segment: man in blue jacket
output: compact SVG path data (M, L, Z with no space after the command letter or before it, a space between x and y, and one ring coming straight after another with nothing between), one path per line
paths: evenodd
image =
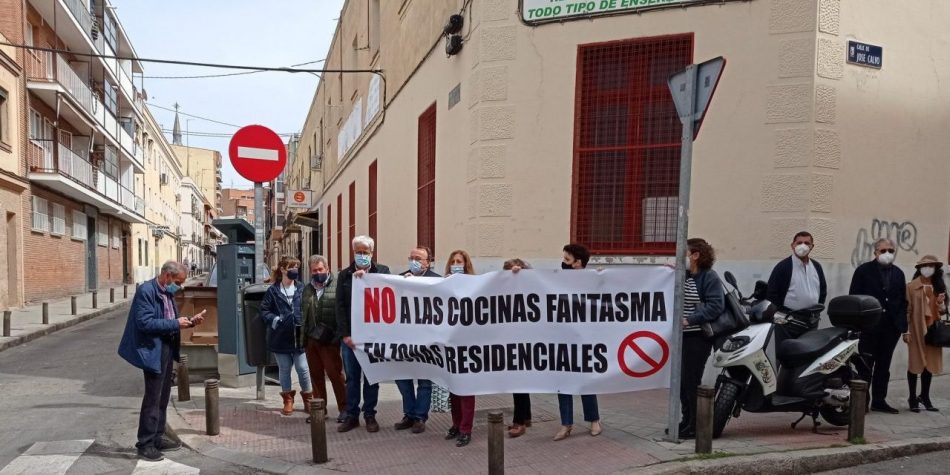
M147 460L156 461L164 459L161 452L180 449L180 444L164 437L166 414L172 382L173 361L179 360L180 342L180 330L200 324L203 318L204 311L192 318L180 317L174 302L174 295L187 278L187 269L179 262L169 261L162 266L159 276L141 285L135 294L118 351L120 356L134 366L144 371L145 388L139 421L137 449L138 455Z

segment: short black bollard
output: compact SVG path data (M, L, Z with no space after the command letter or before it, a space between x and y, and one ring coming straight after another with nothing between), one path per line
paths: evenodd
M500 411L491 411L487 416L489 425L488 432L488 471L489 475L500 475L504 474L504 452L503 413Z
M220 431L219 408L219 381L216 379L209 379L205 381L205 400L206 422L206 435L218 435Z
M178 397L178 401L184 402L185 401L190 401L190 391L188 367L188 355L183 353L180 357L180 362L178 367L177 376Z
M325 407L326 403L324 399L313 399L311 402L310 412L311 438L313 462L317 464L327 463L328 459L327 445L326 426L326 421L324 415Z
M76 314L77 316L78 309L77 300L77 296L72 296L70 297L71 303L71 315L75 316Z
M864 431L868 392L868 382L861 380L852 380L850 383L850 419L848 433L848 441L851 443L864 443Z
M49 324L49 303L47 302L43 302L42 305L42 324L47 325Z
M716 393L714 388L702 385L697 388L696 429L695 452L699 454L707 454L712 452L714 401Z
M110 304L115 303L115 288L110 288L109 297L109 302Z
M123 299L128 299L128 286L129 285L125 284L123 286Z
M7 337L11 336L11 329L12 311L6 310L3 312L2 335L3 337Z
M93 289L92 294L92 306L93 310L98 308L98 291Z

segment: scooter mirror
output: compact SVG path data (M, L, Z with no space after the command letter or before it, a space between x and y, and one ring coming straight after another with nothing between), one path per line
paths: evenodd
M724 272L724 278L726 282L730 284L732 287L737 288L738 286L737 281L733 274L729 271Z

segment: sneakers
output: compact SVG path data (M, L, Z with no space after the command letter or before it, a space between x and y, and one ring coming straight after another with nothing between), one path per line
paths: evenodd
M374 416L366 416L365 418L366 428L367 432L374 433L379 431L380 429L379 425Z
M160 442L156 445L157 449L161 452L177 451L182 447L181 443L166 437L162 437Z
M394 424L394 429L398 431L412 428L414 425L414 420L408 417L404 417L399 423Z
M160 461L164 459L164 457L159 449L152 445L143 447L137 450L138 457L146 460L155 462Z

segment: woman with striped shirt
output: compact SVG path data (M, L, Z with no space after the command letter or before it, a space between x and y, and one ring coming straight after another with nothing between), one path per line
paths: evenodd
M700 326L704 323L716 320L724 310L724 288L718 275L712 268L715 258L714 250L705 240L697 238L687 240L687 270L684 288L684 300L682 356L682 379L680 391L683 418L679 426L679 437L683 439L694 438L696 422L696 391L701 382L706 363L712 348L712 341L704 336Z

